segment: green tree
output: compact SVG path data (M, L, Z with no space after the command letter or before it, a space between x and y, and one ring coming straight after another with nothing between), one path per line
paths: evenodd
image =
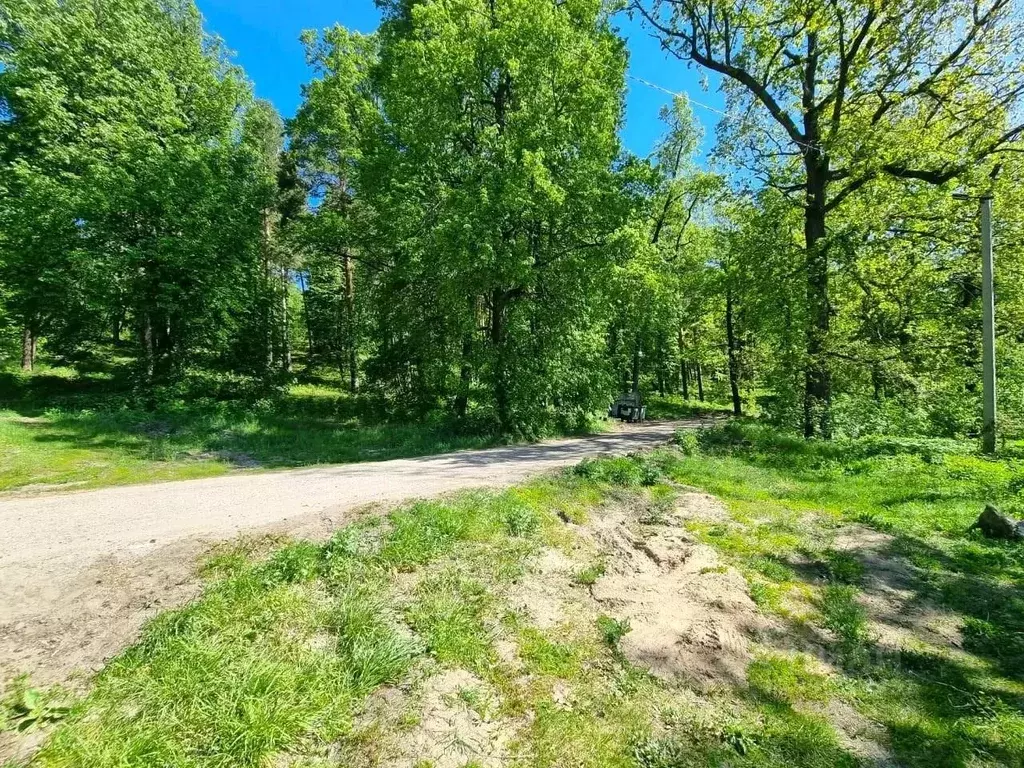
M360 167L360 193L374 212L381 256L388 266L378 275L377 346L372 364L398 391L409 390L426 405L447 402L462 416L474 391L504 431L529 430L543 424L556 404L562 416L588 413L609 391L603 362L606 304L601 300L616 256L611 240L628 211L613 168L618 152L617 130L621 117L625 55L599 1L577 0L556 4L517 0L481 0L468 3L433 0L415 4L385 3L379 64L373 76L384 117Z
M0 125L0 160L6 193L3 205L3 281L8 287L12 312L23 326L27 348L41 332L66 356L73 356L95 341L120 338L122 325L129 322L145 380L175 373L200 354L224 349L236 329L259 242L259 168L238 141L241 120L250 101L248 84L228 61L220 42L203 33L199 14L191 0L12 1L4 10L0 99L8 116Z
M880 179L899 179L908 190L922 183L941 184L965 175L976 163L1006 150L1024 131L1013 119L1024 85L1019 11L1010 0L939 0L935 2L855 0L781 0L754 5L693 0L635 0L634 5L675 56L721 74L735 120L726 123L725 147L764 182L796 197L803 210L806 329L804 434L831 435L832 359L831 329L833 313L829 222L849 200Z

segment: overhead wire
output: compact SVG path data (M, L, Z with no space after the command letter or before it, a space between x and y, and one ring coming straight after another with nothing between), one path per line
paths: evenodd
M659 91L677 98L682 98L695 105L719 115L730 121L737 121L742 119L735 115L701 102L695 99L688 93L682 93L674 91L640 77L631 74L626 76L632 80L655 90ZM811 144L794 139L791 135L786 138L806 150L813 149ZM771 135L767 129L762 126L762 130Z

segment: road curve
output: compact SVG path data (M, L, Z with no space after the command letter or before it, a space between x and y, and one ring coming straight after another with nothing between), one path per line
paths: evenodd
M101 557L139 557L158 547L190 536L224 540L242 532L323 510L354 508L370 503L430 496L461 488L508 485L536 473L579 462L583 457L607 453L624 453L666 442L678 428L700 425L695 421L649 423L608 434L415 458L260 473L243 473L215 478L110 488L76 493L7 499L0 503L0 623L10 618L6 609L12 588L24 596L25 579L36 584L67 569L78 569Z
M356 509L375 502L395 502L473 487L510 485L528 476L578 462L588 456L649 448L668 441L677 429L702 425L695 421L635 425L610 434L409 459L260 473L246 472L224 477L0 500L0 694L19 675L28 674L34 685L72 684L79 690L108 659L133 642L149 618L194 599L202 586L194 565L212 543L245 532L325 536L351 519ZM0 763L29 756L35 742L0 732Z

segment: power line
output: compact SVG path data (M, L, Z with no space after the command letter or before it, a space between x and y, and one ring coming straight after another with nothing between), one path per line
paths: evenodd
M628 78L655 90L659 91L677 98L682 98L693 104L702 108L720 115L728 120L735 121L742 120L739 117L693 99L688 93L682 93L674 91L639 77L632 75L627 75ZM813 149L811 145L793 138L787 135L788 139L803 148L808 150ZM770 136L772 135L765 126L760 126L763 131Z
M723 111L693 99L688 93L682 93L676 92L659 85L638 77L632 75L628 75L629 79L633 80L646 86L672 96L686 99L689 102L730 119L735 119L734 117Z

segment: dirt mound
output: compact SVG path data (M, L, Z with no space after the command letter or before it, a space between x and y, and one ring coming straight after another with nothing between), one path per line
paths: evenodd
M470 672L460 669L442 671L425 680L419 693L418 724L412 731L402 736L400 748L401 755L386 763L395 768L417 768L426 764L436 768L462 768L468 764L482 768L498 768L505 764L507 745L513 733L508 724L492 717L491 713L496 707L496 697L486 684Z
M684 527L685 520L720 521L728 516L720 501L704 493L682 493L672 511L618 506L605 510L583 525L573 527L577 545L570 553L547 548L508 599L542 630L569 623L591 622L601 613L629 623L630 630L621 641L621 649L629 660L663 678L682 678L703 688L722 684L744 684L746 667L751 659L750 643L770 627L749 596L747 582L737 570L724 566L713 548L697 543ZM578 574L602 562L604 572L588 589L581 585Z
M689 493L675 512L660 525L642 525L623 510L596 522L593 531L594 540L605 554L607 573L590 590L595 600L613 617L629 622L630 629L620 646L627 658L664 678L682 677L701 686L744 683L746 668L752 657L748 643L769 627L750 597L745 579L735 569L724 567L713 549L695 542L680 525L689 514L688 504L705 497ZM702 514L707 511L703 505L697 511Z

